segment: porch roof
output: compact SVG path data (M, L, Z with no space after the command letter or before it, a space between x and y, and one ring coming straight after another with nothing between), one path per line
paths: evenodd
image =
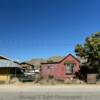
M17 68L21 68L21 65L18 64L13 62L14 61L8 60L0 60L0 68L4 67L8 67L15 68L16 67Z

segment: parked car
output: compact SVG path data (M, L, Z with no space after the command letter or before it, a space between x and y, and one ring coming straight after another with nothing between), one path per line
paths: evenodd
M22 82L31 82L35 80L35 74L31 73L25 73L19 77L19 80Z

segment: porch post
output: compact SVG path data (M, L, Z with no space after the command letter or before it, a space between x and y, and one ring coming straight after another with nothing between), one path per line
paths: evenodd
M16 76L16 66L15 68L15 78Z

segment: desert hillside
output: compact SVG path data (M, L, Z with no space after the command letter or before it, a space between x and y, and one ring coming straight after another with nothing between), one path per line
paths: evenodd
M41 59L43 58L37 59L31 59L30 61L26 61L29 63L35 66L36 69L39 68L41 63L44 63L49 61L56 62L60 61L63 57L59 56L53 56L51 57L47 58L49 59Z

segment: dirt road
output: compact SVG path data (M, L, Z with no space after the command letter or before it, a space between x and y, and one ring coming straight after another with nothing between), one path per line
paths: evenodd
M94 85L89 86L89 85L80 86L76 85L62 86L11 86L7 85L9 86L0 86L0 100L100 100L100 86Z

